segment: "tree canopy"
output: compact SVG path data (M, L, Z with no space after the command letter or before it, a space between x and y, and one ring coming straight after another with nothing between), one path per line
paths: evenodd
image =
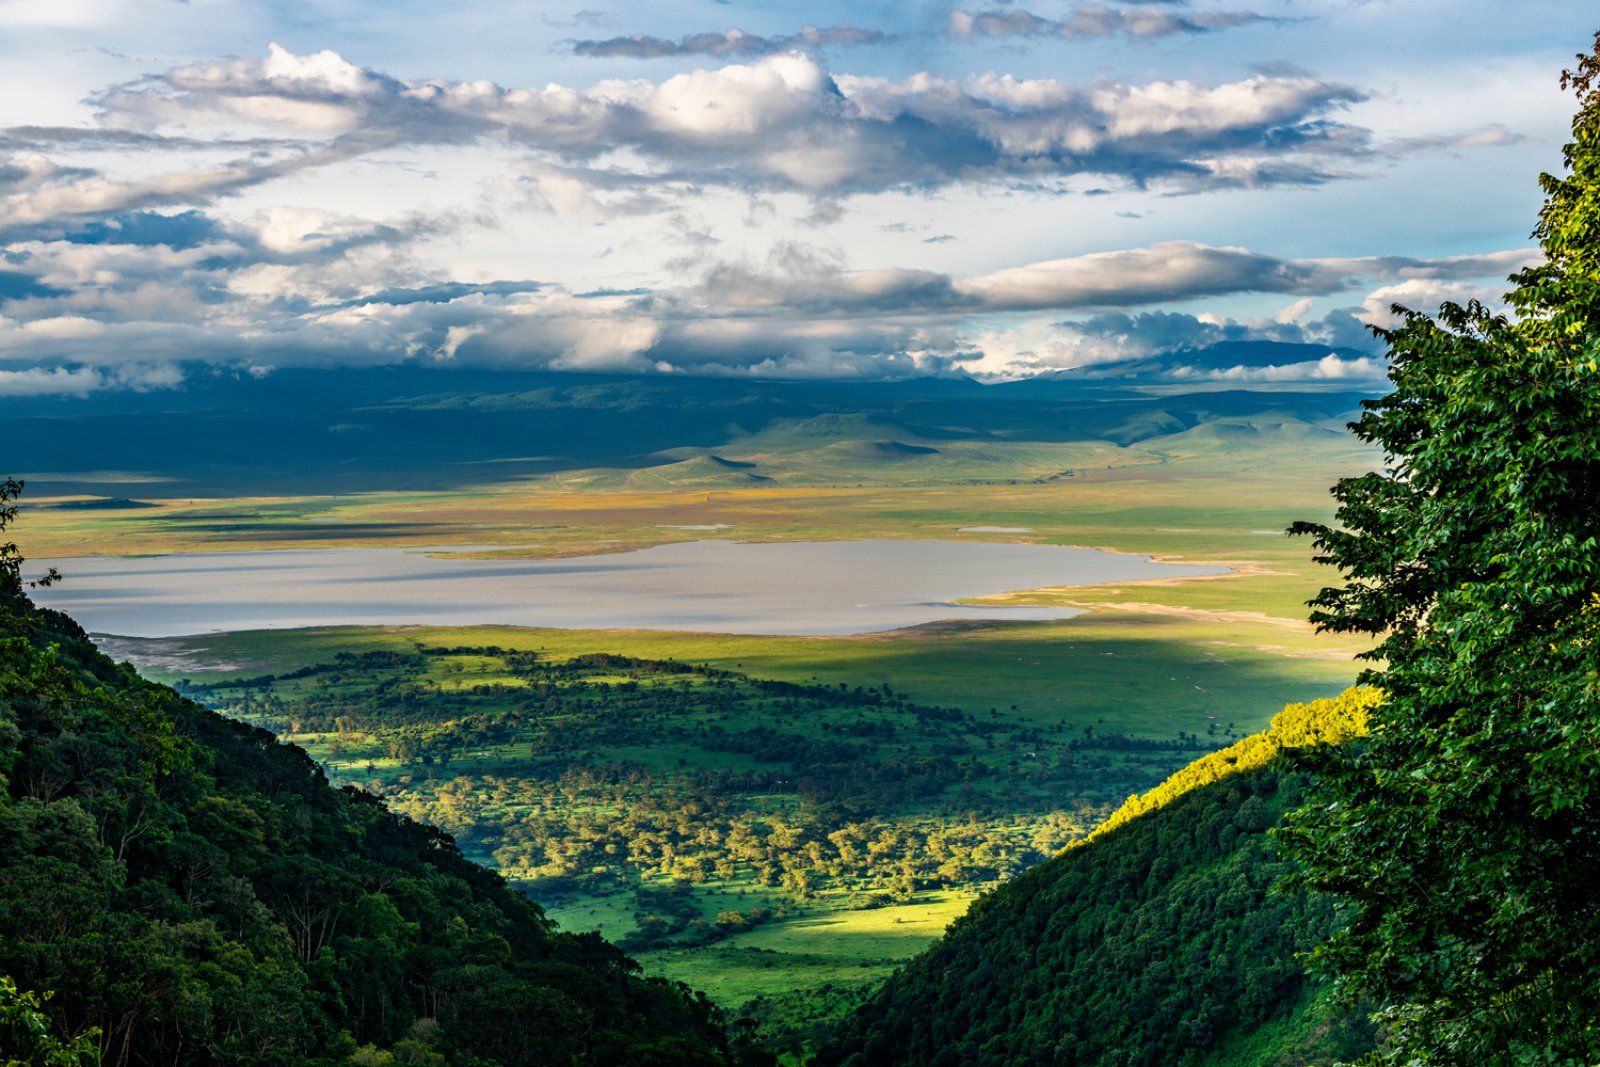
M1600 37L1594 49L1561 79L1580 101L1562 176L1543 175L1546 200L1535 231L1546 260L1512 277L1511 320L1477 305L1445 305L1436 318L1399 308L1401 326L1376 332L1388 344L1393 392L1368 404L1353 432L1385 450L1387 469L1337 483L1337 525L1295 524L1345 577L1312 601L1312 621L1325 628L1377 637L1363 680L1386 691L1365 742L1303 751L1302 761L1323 776L1317 791L1281 836L1302 867L1299 884L1340 894L1352 904L1349 926L1316 953L1352 996L1372 998L1391 1028L1388 1061L1425 1064L1593 1063L1600 1059L1600 574L1600 120Z

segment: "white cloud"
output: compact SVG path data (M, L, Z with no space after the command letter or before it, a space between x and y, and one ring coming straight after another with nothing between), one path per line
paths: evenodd
M1335 174L1323 158L1360 159L1367 154L1363 131L1338 124L1330 116L1364 95L1352 88L1301 76L1258 76L1210 87L1184 81L1068 83L987 75L960 81L922 73L900 81L832 74L814 54L790 53L674 75L661 82L612 80L589 87L504 88L488 81L404 80L354 65L331 51L299 57L274 44L265 58L185 67L107 91L95 99L107 128L235 136L248 127L278 136L291 132L323 148L252 170L219 168L211 193L266 177L270 168L299 169L399 145L497 142L539 153L546 164L590 167L600 158L643 179L724 184L747 190L793 189L820 195L959 183L1058 179L1081 173L1191 188L1237 183L1246 171L1257 184L1326 180Z
M61 167L36 153L12 160L6 169L12 171L12 181L0 180L0 230L79 216L109 215L148 207L207 204L217 198L282 176L352 158L350 147L334 145L264 160L244 160L126 179L111 178L98 173Z
M18 370L0 369L0 397L74 396L81 397L107 389L128 389L139 391L176 387L184 380L181 370L172 364L135 364L109 370L90 367L34 367Z
M1292 260L1245 249L1172 242L1040 262L965 278L910 266L852 271L838 250L780 239L762 260L703 256L696 279L684 286L577 296L555 285L526 282L471 285L431 276L413 260L399 227L313 210L277 208L208 231L211 238L191 247L36 240L12 245L12 261L43 293L6 300L0 351L10 363L51 360L66 351L86 365L162 362L178 351L197 359L271 366L434 359L477 365L647 371L658 362L696 373L898 375L964 365L983 373L1016 375L1243 337L1347 344L1356 322L1351 312L1310 323L1311 298L1406 274L1412 277L1373 290L1357 313L1378 319L1389 300L1422 302L1477 293L1469 283L1436 279L1505 268L1520 252L1442 260L1396 259ZM1148 307L1238 294L1287 294L1302 297L1277 313L1245 324L1211 314L1104 314L1077 325L974 328L974 322L1024 313ZM141 229L131 222L105 231L112 237Z
M446 358L458 365L673 367L692 373L899 374L910 368L1067 366L1241 339L1297 340L1370 351L1361 319L1388 321L1386 304L1495 297L1528 250L1424 259L1418 249L1458 252L1521 245L1537 203L1536 170L1557 170L1572 100L1554 81L1584 31L1570 1L1536 0L1450 21L1419 5L1230 0L1167 2L977 0L939 7L805 10L819 28L798 29L782 11L741 11L706 34L687 8L559 12L508 23L501 8L474 0L442 18L415 3L300 5L111 0L0 0L6 90L0 156L0 363L9 370L157 365L180 354L237 367Z
M1300 320L1312 307L1313 301L1308 297L1300 299L1278 311L1273 317L1278 324L1288 324Z
M1282 382L1369 382L1384 378L1387 369L1383 360L1370 357L1344 358L1332 352L1318 359L1287 364L1259 366L1236 365L1228 368L1201 368L1180 366L1170 373L1175 380L1252 383Z
M31 368L24 370L0 370L0 396L19 397L57 395L85 396L101 387L104 382L99 371L89 368L70 370L59 368Z
M442 361L454 360L462 344L485 331L486 327L480 324L472 325L455 325L447 328L444 343L435 351L435 358Z
M1394 328L1404 320L1391 309L1397 305L1425 314L1436 314L1442 302L1450 302L1462 305L1475 300L1492 309L1501 309L1505 286L1474 285L1466 282L1441 281L1433 278L1413 278L1391 285L1382 287L1369 293L1362 303L1362 321L1385 328Z
M976 298L984 307L997 310L1026 310L1137 306L1238 292L1329 293L1347 286L1351 275L1314 262L1287 261L1240 248L1219 248L1188 242L1167 242L1149 247L1094 254L1027 265L957 282L956 291Z

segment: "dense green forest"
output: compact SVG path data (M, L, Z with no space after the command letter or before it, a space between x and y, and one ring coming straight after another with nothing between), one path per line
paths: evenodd
M495 646L417 646L414 651L347 653L287 673L187 684L185 691L230 714L290 735L337 771L411 815L444 829L538 895L619 892L651 879L697 884L738 879L798 902L824 891L842 891L865 903L908 899L920 888L990 883L1014 876L1084 833L1117 799L1154 783L1229 732L1151 740L1088 727L1074 734L995 707L981 713L916 704L889 689L794 684L682 663L597 654L554 659ZM633 937L641 948L667 927L646 921Z
M265 731L224 718L103 658L70 618L32 607L18 578L15 548L7 546L0 571L0 770L0 973L13 979L0 1008L9 1022L44 1014L59 1041L88 1038L105 1065L380 1063L545 1065L570 1063L715 1064L763 1061L731 1044L712 1004L679 984L640 977L636 963L597 936L564 934L497 875L465 860L447 833L390 812L379 799L358 790L332 788L315 762Z
M1129 736L1110 728L1052 722L1013 706L973 709L918 703L887 685L780 681L687 662L441 641L432 639L328 653L312 663L180 681L186 694L301 744L333 777L386 800L392 809L446 830L471 857L496 869L576 929L600 928L648 969L703 989L728 1011L758 1018L764 1043L794 1051L807 1045L819 1019L836 1015L932 939L978 890L1014 877L1082 836L1131 792L1145 789L1233 734L1230 722L1159 738Z
M1270 842L1267 832L1303 800L1305 779L1278 754L1285 749L1350 739L1361 731L1376 694L1354 691L1337 700L1290 706L1274 721L1273 729L1199 762L1131 805L1112 829L988 893L933 947L897 973L830 1036L813 1061L819 1066L1050 1064L1128 1067L1237 1063L1293 1065L1327 1064L1371 1050L1374 1031L1356 1014L1331 1010L1296 960L1339 926L1340 916L1331 897L1272 891L1290 867Z

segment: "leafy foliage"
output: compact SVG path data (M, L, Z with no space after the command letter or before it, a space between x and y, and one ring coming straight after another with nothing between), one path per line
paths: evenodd
M1191 791L1239 772L1263 767L1288 749L1341 743L1366 735L1371 710L1381 702L1382 692L1369 686L1348 690L1334 699L1288 705L1272 719L1269 730L1249 736L1226 748L1197 759L1147 793L1131 797L1091 833L1069 844L1067 849L1081 847L1150 812L1159 810Z
M15 580L0 590L0 838L0 971L28 993L0 987L0 1028L51 1022L36 1039L75 1057L89 1040L104 1064L267 1065L400 1062L483 1067L493 1064L721 1064L762 1061L758 1053L732 1050L711 1004L678 984L641 977L636 964L596 935L565 935L498 877L466 861L446 834L393 814L367 793L331 788L316 763L263 730L229 721L105 659L68 617L33 608Z
M1271 732L1241 743L1233 761L1218 753L1178 775L1113 830L1028 872L985 896L933 947L901 970L835 1034L814 1060L821 1067L901 1064L964 1065L1035 1063L1129 1067L1206 1064L1227 1038L1305 1005L1308 991L1295 952L1309 949L1338 923L1331 901L1321 896L1270 892L1289 866L1276 856L1265 832L1302 799L1303 778L1270 753L1296 745L1338 739L1357 729L1375 695L1353 691L1339 700L1287 707ZM1297 1062L1322 1062L1370 1049L1371 1030L1329 1023Z
M93 1030L65 1042L57 1038L42 1008L49 995L19 990L12 978L0 976L0 1061L7 1067L92 1067L100 1062L94 1038L99 1035Z
M1338 483L1338 527L1297 524L1348 580L1313 600L1313 621L1324 628L1381 637L1369 657L1383 664L1363 677L1387 692L1364 744L1308 751L1301 765L1322 777L1311 804L1295 815L1284 840L1305 868L1298 884L1340 894L1356 904L1351 924L1316 954L1353 995L1372 997L1393 1029L1388 1059L1409 1064L1594 1063L1600 1055L1600 733L1600 392L1600 40L1562 81L1581 98L1564 178L1543 177L1547 198L1537 230L1548 260L1516 276L1509 299L1523 317L1512 324L1475 305L1443 307L1437 321L1409 311L1399 329L1379 332L1390 348L1394 389L1352 426L1359 438L1384 448L1389 470Z

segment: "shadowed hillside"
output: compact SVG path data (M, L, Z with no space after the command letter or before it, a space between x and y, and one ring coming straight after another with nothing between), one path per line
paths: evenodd
M1346 739L1361 730L1374 693L1353 690L1336 700L1288 706L1268 731L1201 759L1149 794L1134 798L1091 839L984 896L930 949L895 974L881 990L840 1026L813 1061L820 1067L1052 1064L1103 1067L1164 1067L1217 1064L1289 1067L1352 1058L1372 1046L1369 1027L1332 1014L1296 959L1338 925L1331 900L1271 892L1286 870L1266 833L1301 802L1304 781L1278 758L1284 748Z
M92 1037L106 1065L276 1065L359 1062L448 1065L719 1064L746 1062L730 1045L710 1003L677 983L640 977L637 965L597 935L560 933L534 904L461 856L449 835L386 811L381 801L354 789L334 790L313 760L265 732L219 716L101 656L71 619L28 603L8 548L0 574L0 836L0 970L22 989L52 993L43 1006L59 1035Z

